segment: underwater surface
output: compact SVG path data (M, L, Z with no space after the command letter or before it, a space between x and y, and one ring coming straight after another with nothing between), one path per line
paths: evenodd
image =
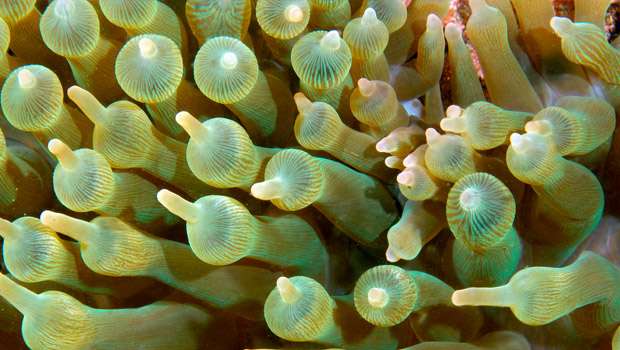
M374 350L455 350L620 349L620 137L615 131L620 99L620 0L0 0L0 234L2 245L0 284L0 349L66 350L321 349Z

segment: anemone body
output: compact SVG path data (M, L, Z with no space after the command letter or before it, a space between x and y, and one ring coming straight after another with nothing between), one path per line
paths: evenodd
M49 51L45 44L39 29L39 23L41 18L41 14L36 7L36 0L18 0L14 1L3 1L0 5L0 17L6 25L7 33L7 40L10 36L10 43L7 42L7 46L19 57L33 63L39 64L55 70L64 79L68 78L71 74L67 63L61 58Z
M507 143L511 133L522 130L528 120L532 118L532 114L523 112L507 110L487 102L474 102L463 109L457 106L452 106L448 108L447 117L441 120L441 128L445 131L460 134L475 150L486 150L495 148Z
M357 87L352 93L349 101L351 112L356 119L362 124L367 126L371 134L376 137L383 137L389 134L392 130L409 125L410 119L405 110L400 104L394 88L389 84L379 80L360 79L357 83Z
M105 277L94 273L85 266L81 259L77 258L79 254L79 246L75 243L63 240L52 230L44 225L37 218L25 216L11 222L1 219L0 226L0 233L4 239L3 252L3 258L11 275L23 282L32 283L47 281L54 281L78 291L124 297L131 295L145 287L144 281Z
M466 31L479 56L481 66L485 73L485 78L491 102L503 108L531 112L536 112L542 108L542 104L512 52L508 40L506 20L500 11L495 8L488 6L484 0L476 0L472 7L472 16L468 22Z
M574 250L577 245L590 235L600 220L604 206L602 189L600 183L589 169L575 162L561 157L549 136L529 132L523 135L515 134L511 137L511 145L507 151L507 165L513 175L522 182L531 185L537 196L534 207L526 219L530 228L527 239L544 245L537 250L539 255L535 260L548 263L564 261ZM541 232L554 232L551 234L541 234ZM565 191L569 187L572 191Z
M352 63L351 51L345 41L339 35L337 31L315 31L304 35L295 44L291 52L291 61L293 69L300 80L301 91L314 101L322 101L328 103L341 112L348 107L348 100L352 87L348 88L352 83L349 73Z

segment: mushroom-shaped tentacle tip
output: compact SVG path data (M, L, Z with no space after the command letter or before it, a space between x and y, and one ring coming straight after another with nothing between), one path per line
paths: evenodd
M251 194L256 198L263 200L270 200L274 199L281 198L284 191L283 184L281 180L277 178L273 178L262 182L256 183L251 186Z
M193 141L200 142L206 139L208 132L208 130L206 126L202 124L199 120L189 113L185 111L181 111L176 114L175 119L178 124L188 133Z
M93 94L86 90L76 85L67 88L67 95L82 111L94 124L100 124L105 122L105 114L107 109L103 106Z
M334 51L339 49L341 45L341 40L339 32L337 30L333 30L328 32L324 35L320 41L320 44L323 48Z
M357 83L361 95L365 97L368 97L372 95L376 88L376 83L373 81L369 80L365 78L360 78Z
M292 304L296 302L301 297L301 293L298 288L294 286L292 282L286 277L282 276L277 279L276 284L277 289L280 296L284 302L288 304Z
M79 161L77 157L71 148L59 139L53 139L48 142L48 148L51 153L57 158L61 166L66 169L72 169L76 167Z
M296 105L299 112L300 113L301 113L308 111L311 107L312 109L312 101L306 97L306 95L301 92L297 92L293 97L294 97L294 101Z
M199 210L195 204L186 200L177 194L170 191L166 189L163 189L157 192L157 199L160 204L164 206L167 210L183 219L185 221L189 223L196 223L199 219L200 214Z
M40 221L45 225L49 227L53 230L64 234L78 241L89 241L97 231L94 225L88 222L59 213L48 210L44 210L40 215Z

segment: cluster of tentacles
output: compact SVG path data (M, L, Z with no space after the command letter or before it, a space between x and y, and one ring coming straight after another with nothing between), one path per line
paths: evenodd
M614 135L620 102L620 53L606 32L607 0L572 0L555 7L551 0L167 0L0 0L0 231L4 272L0 276L0 349L153 349L328 348L383 350L398 349L620 349L620 223L613 217L619 210L620 142Z

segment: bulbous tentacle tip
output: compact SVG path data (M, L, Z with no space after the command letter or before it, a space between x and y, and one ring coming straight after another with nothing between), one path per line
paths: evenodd
M54 6L54 14L59 17L66 18L71 16L75 10L76 6L74 0L56 0Z
M75 154L71 148L59 139L53 139L48 142L48 149L58 160L61 166L66 169L72 169L77 166L78 160Z
M441 136L441 135L436 129L432 128L429 128L425 130L426 143L430 145L438 141Z
M485 0L469 0L469 5L472 11L472 14L476 14L474 13L476 12L483 9L483 8L488 7L488 5Z
M298 289L292 282L289 278L282 276L277 279L276 283L276 287L280 296L285 303L290 304L294 303L301 297L301 293Z
M397 169L402 170L404 166L402 158L397 156L389 156L385 158L384 162L387 167L393 169Z
M361 96L368 97L372 95L376 88L376 83L373 81L369 80L365 78L360 78L357 83Z
M284 11L284 18L289 22L293 23L297 23L301 22L304 18L304 14L302 9L298 5L292 4L288 6L287 6Z
M389 296L386 290L382 288L373 287L368 291L367 298L369 305L376 308L384 308L389 302Z
M463 116L464 109L457 105L450 105L446 110L446 114L448 117L455 118Z
M397 177L397 182L402 185L407 186L413 186L415 183L415 177L414 173L409 169L411 168L405 168L405 170L398 174Z
M307 98L302 92L297 92L294 96L294 101L299 112L299 113L303 113L310 109L312 106L312 101Z
M418 166L421 165L421 160L415 152L412 152L403 159L403 164L406 168L410 168L414 166Z
M61 216L62 214L57 213L49 210L44 210L40 215L40 221L45 225L55 230L56 230L55 227L57 227L62 219Z
M51 139L48 143L48 148L51 153L57 156L68 147L68 146L61 141L61 140L54 138L55 139Z
M391 263L395 263L399 261L400 259L400 257L394 249L388 246L388 247L385 254L386 258L387 261Z
M252 185L250 191L253 196L258 199L263 200L270 200L274 199L281 198L283 193L283 185L281 181L277 179L270 179L262 182L256 183Z
M207 137L208 132L207 127L191 114L185 111L182 111L177 113L175 117L175 121L185 130L192 139L199 142L204 141Z
M391 153L397 151L397 147L393 140L391 139L389 135L382 139L377 142L375 146L376 150L381 153Z
M438 30L442 29L443 25L441 19L435 14L432 13L428 15L426 23L427 29L427 31L431 31Z
M37 82L37 79L30 69L26 68L23 68L18 71L17 76L18 83L20 88L25 89L30 89L36 86Z
M19 227L10 221L3 218L0 218L0 235L3 239L7 239L9 237L14 237L20 233Z
M221 67L228 70L232 70L236 68L237 68L239 61L238 56L233 52L228 51L230 52L225 52L220 58L219 62Z
M442 118L440 121L440 128L443 130L447 132L455 133L459 134L464 132L465 130L465 123L463 118L461 117L455 117L447 116L449 117Z
M456 306L463 306L468 305L467 302L467 293L463 290L457 290L452 294L451 299L452 304Z
M445 33L446 39L450 41L454 41L462 37L462 31L460 27L460 26L455 23L449 22L445 27Z
M551 18L550 23L551 28L552 28L557 35L561 37L566 35L569 34L570 30L573 28L574 24L569 18L563 17L558 17L556 16Z
M157 46L155 42L149 38L145 37L146 38L141 38L138 43L140 54L143 58L151 58L157 55L158 51L158 50Z
M96 232L94 225L88 222L63 214L48 210L44 210L40 215L40 219L41 223L55 231L60 232L78 241L86 241L93 237Z
M101 124L105 123L104 114L105 116L106 109L93 94L86 90L76 85L73 85L67 89L67 95L82 111L94 124Z
M466 210L474 210L479 207L482 203L481 202L482 199L479 190L472 188L467 188L460 194L459 199L462 208Z
M336 30L332 30L328 32L321 38L320 43L321 47L326 48L324 49L332 50L334 51L339 49L341 45L341 40L339 32Z
M173 192L166 189L162 189L157 192L157 199L159 203L172 213L178 216L184 220L189 223L194 223L198 221L200 216L199 210L195 204L186 200L179 195Z
M511 146L515 152L519 153L523 153L527 151L527 141L523 135L517 133L513 133L510 137L510 142Z
M367 26L375 24L378 19L376 13L376 11L372 8L370 7L365 10L361 19L361 21L362 25Z
M550 135L552 131L552 127L550 123L546 120L532 120L534 121L530 121L525 124L525 131L528 133L534 133L542 135Z

